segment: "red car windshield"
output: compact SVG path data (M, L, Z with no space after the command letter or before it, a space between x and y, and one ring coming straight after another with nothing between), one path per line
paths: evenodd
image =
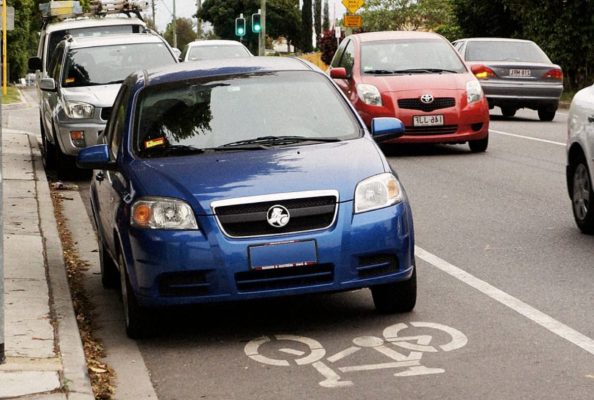
M463 73L467 71L464 65L452 47L442 39L419 39L413 40L407 39L399 40L364 42L361 47L361 72L368 74L397 73L407 73L444 72Z

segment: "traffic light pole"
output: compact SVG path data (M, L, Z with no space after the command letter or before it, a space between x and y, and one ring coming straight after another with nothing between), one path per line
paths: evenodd
M259 34L259 38L258 55L263 56L265 55L265 51L266 29L266 0L261 0L261 6L260 10L261 18L261 29Z

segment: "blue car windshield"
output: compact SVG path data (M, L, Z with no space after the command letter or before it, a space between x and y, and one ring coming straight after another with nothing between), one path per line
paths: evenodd
M165 151L165 149L236 149L304 143L303 139L309 139L313 142L345 140L359 137L362 133L361 126L337 90L326 77L314 71L284 71L218 77L164 84L147 88L142 92L137 113L136 136L133 142L137 153L141 156L155 156L162 157L182 154L186 152Z

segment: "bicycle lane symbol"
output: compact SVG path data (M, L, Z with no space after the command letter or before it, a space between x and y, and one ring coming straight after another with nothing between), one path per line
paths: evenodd
M287 367L293 365L286 359L271 358L260 353L261 346L274 341L297 342L300 348L306 347L309 352L294 348L284 347L277 349L279 353L296 357L292 361L298 366L311 364L325 379L319 382L320 386L328 388L348 387L354 385L353 381L342 378L349 373L388 369L397 369L393 376L401 377L445 373L443 368L431 368L420 364L424 353L447 352L459 349L467 344L467 337L457 329L441 324L429 322L411 322L410 326L404 323L394 324L384 329L382 338L374 336L361 336L353 339L353 345L337 353L325 358L327 352L322 345L314 339L295 335L275 335L271 337L264 336L253 340L247 343L244 349L246 355L253 360L268 365ZM335 364L364 349L372 350L391 360L384 362L336 367ZM449 337L449 341L442 345L435 346L431 345L434 336L428 334L408 336L402 334L411 327L442 331ZM402 353L403 349L407 354Z

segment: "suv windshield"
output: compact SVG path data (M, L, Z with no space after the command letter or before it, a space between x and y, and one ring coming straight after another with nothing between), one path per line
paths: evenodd
M242 46L234 45L210 45L206 46L194 46L189 49L188 60L191 61L213 59L234 58L248 57L252 55Z
M361 134L359 125L344 101L326 78L316 72L286 71L239 75L179 82L151 87L143 91L139 104L138 119L134 141L135 150L142 156L167 156L185 154L192 150L199 151L203 149L231 150L258 149L299 143L332 141L356 138Z
M164 43L135 43L137 44L116 45L71 49L67 55L64 68L63 87L74 87L120 83L130 74L140 69L147 69L165 65L168 59L172 65L176 62Z
M551 62L543 51L533 42L515 41L469 41L467 45L466 54L467 61L519 61L524 62L547 63Z
M467 71L453 48L442 39L404 39L402 40L364 42L361 46L361 71L368 74L397 73L450 72L461 73Z

